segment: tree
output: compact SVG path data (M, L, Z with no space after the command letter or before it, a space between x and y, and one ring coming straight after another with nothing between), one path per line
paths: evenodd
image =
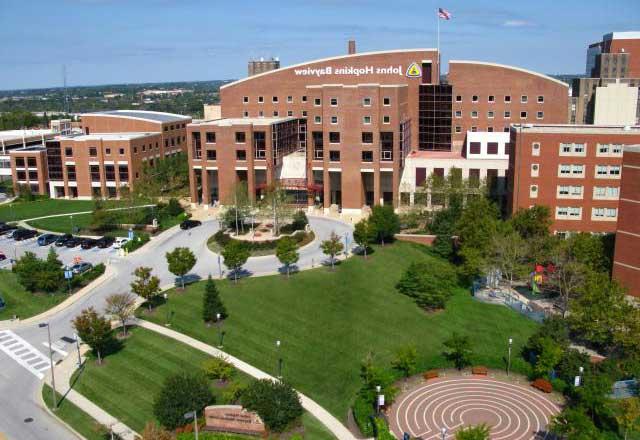
M154 422L147 422L141 436L137 437L136 440L173 440L173 436L170 432L159 426Z
M345 248L340 238L336 233L332 231L329 239L325 240L321 242L321 248L324 254L330 256L331 266L332 270L334 270L334 264L335 256Z
M188 247L177 247L171 252L166 252L166 256L169 271L175 275L180 277L182 290L184 290L184 276L196 265L196 258L193 252Z
M134 293L143 298L147 301L149 311L151 311L151 301L160 291L160 287L159 285L160 281L158 277L151 275L152 268L142 266L135 269L133 274L136 278L130 285L133 293Z
M185 425L184 414L191 411L201 412L205 406L212 404L215 400L206 377L203 373L195 373L181 372L168 377L165 381L158 395L154 400L153 411L156 418L165 428L172 430Z
M504 277L506 277L511 289L514 279L527 274L526 260L528 255L528 251L525 240L515 231L507 229L506 231L497 232L493 238L491 244L491 251L490 262L492 266L500 269Z
M369 245L375 238L376 232L371 222L366 219L361 219L355 226L353 234L354 240L363 250L365 260L367 257L367 252Z
M407 345L402 347L401 347L396 351L392 364L393 368L399 371L407 378L415 372L417 364L417 348L413 345Z
M299 255L297 251L296 243L294 239L290 237L283 237L278 241L276 249L276 256L281 263L285 265L288 278L290 275L290 265L296 263L299 259Z
M293 388L285 382L273 381L269 379L263 379L259 380L254 380L243 392L241 396L241 403L244 408L256 412L263 421L268 429L275 432L283 432L292 422L301 417L304 411L300 402L299 396Z
M215 284L210 275L206 283L203 300L203 318L206 323L214 322L218 320L218 313L221 319L225 319L228 315Z
M445 346L444 354L446 358L454 363L455 367L459 370L461 370L465 367L471 364L472 353L470 340L469 340L468 336L459 335L458 333L454 332L450 338L444 342L444 348Z
M105 299L106 303L105 312L118 318L122 324L123 330L123 335L127 336L127 329L126 325L128 320L134 315L136 304L136 299L131 293L122 293L120 294L112 294Z
M537 377L547 377L550 373L558 364L561 360L563 355L563 348L553 340L547 337L544 337L539 342L539 350L534 368L534 372Z
M427 262L417 262L411 263L399 281L396 285L397 290L401 293L414 299L417 305L426 310L432 311L444 308L448 299L450 298L455 287L456 274L449 263L435 260Z
M400 231L400 221L398 216L394 211L393 206L389 205L377 205L372 208L372 211L368 221L372 227L375 238L384 246L385 241L389 241L393 240L394 235Z
M276 184L274 184L267 188L264 197L261 201L261 209L271 221L273 225L273 235L277 237L280 233L280 227L286 220L292 216L293 210L291 207L291 198L287 193L286 189Z
M97 363L102 364L102 354L113 344L113 336L110 322L105 318L97 313L93 307L89 308L81 311L80 315L76 316L72 322L73 326L81 340L89 346L97 357Z
M640 431L640 398L633 398L623 399L619 401L619 413L615 416L619 426L624 431L624 439L626 440L629 432Z
M636 359L640 359L640 339L638 336L640 333L640 309L637 300L635 301L636 307L630 307L620 323L616 327L614 334L613 333L614 342L623 354L630 358Z
M567 242L561 242L555 249L552 257L552 261L554 268L549 277L550 284L556 288L559 294L560 300L560 307L562 311L562 315L565 319L569 309L570 299L580 291L583 286L587 272L587 268L581 263L579 263L571 253Z
M478 425L472 426L468 426L458 430L455 435L455 440L490 440L490 427L483 423Z
M467 203L467 205L456 222L455 231L459 238L460 245L458 253L462 260L461 273L467 277L473 277L480 274L482 268L486 268L492 241L497 232L499 212L496 206L489 200L484 197L475 197Z
M554 417L550 426L550 431L555 434L559 435L568 440L600 440L602 436L590 418L577 408L567 407L560 414Z
M57 258L55 251L49 253L47 260L40 260L34 253L26 251L23 256L16 261L12 270L16 275L20 283L28 290L32 292L38 291L53 292L59 289L63 282L63 272L60 261Z
M224 259L224 262L226 266L233 270L234 274L234 282L238 282L238 273L250 256L250 251L246 243L238 240L232 239L224 248L221 253Z
M584 265L591 270L601 272L609 272L611 265L611 260L607 252L604 240L602 236L593 235L589 233L577 233L570 236L567 240L567 246L573 258L578 262Z
M511 221L512 226L521 237L526 240L536 237L548 236L552 221L550 208L543 205L535 205L527 209L520 209L512 216Z

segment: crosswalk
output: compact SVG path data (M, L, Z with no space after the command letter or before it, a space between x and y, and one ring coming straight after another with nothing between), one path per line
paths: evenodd
M48 357L43 354L29 343L13 332L9 330L0 331L0 350L10 357L23 367L40 379L43 379L45 373L50 367L50 361Z

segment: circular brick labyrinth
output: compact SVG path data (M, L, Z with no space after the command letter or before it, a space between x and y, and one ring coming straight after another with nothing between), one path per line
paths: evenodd
M528 386L518 385L483 377L468 376L433 379L425 384L404 393L397 398L389 413L390 426L397 439L403 439L403 433L407 432L413 437L438 440L442 438L441 431L443 427L447 429L446 439L453 439L456 430L464 426L486 423L491 429L490 436L491 440L522 440L547 438L546 428L553 416L560 412L560 408L546 395Z

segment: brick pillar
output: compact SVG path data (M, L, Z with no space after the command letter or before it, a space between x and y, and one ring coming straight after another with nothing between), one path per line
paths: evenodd
M331 205L331 195L330 174L326 167L323 171L323 198L324 196L323 207L328 209Z
M202 204L208 206L211 202L211 197L209 183L209 173L204 164L201 171L202 191Z
M392 172L392 181L393 203L393 207L397 209L400 205L400 199L399 201L400 195L399 191L400 179L400 174L399 169L394 169Z
M381 178L379 169L375 170L374 170L373 176L374 192L374 206L383 204L381 200Z
M189 180L190 192L191 200L193 204L197 204L198 202L197 184L197 180L196 171L192 168L194 167L190 166L189 171Z

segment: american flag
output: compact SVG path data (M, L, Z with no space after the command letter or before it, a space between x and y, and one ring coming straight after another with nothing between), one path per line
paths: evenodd
M449 20L451 19L452 15L450 12L445 9L441 8L439 8L438 11L438 17L442 19Z

